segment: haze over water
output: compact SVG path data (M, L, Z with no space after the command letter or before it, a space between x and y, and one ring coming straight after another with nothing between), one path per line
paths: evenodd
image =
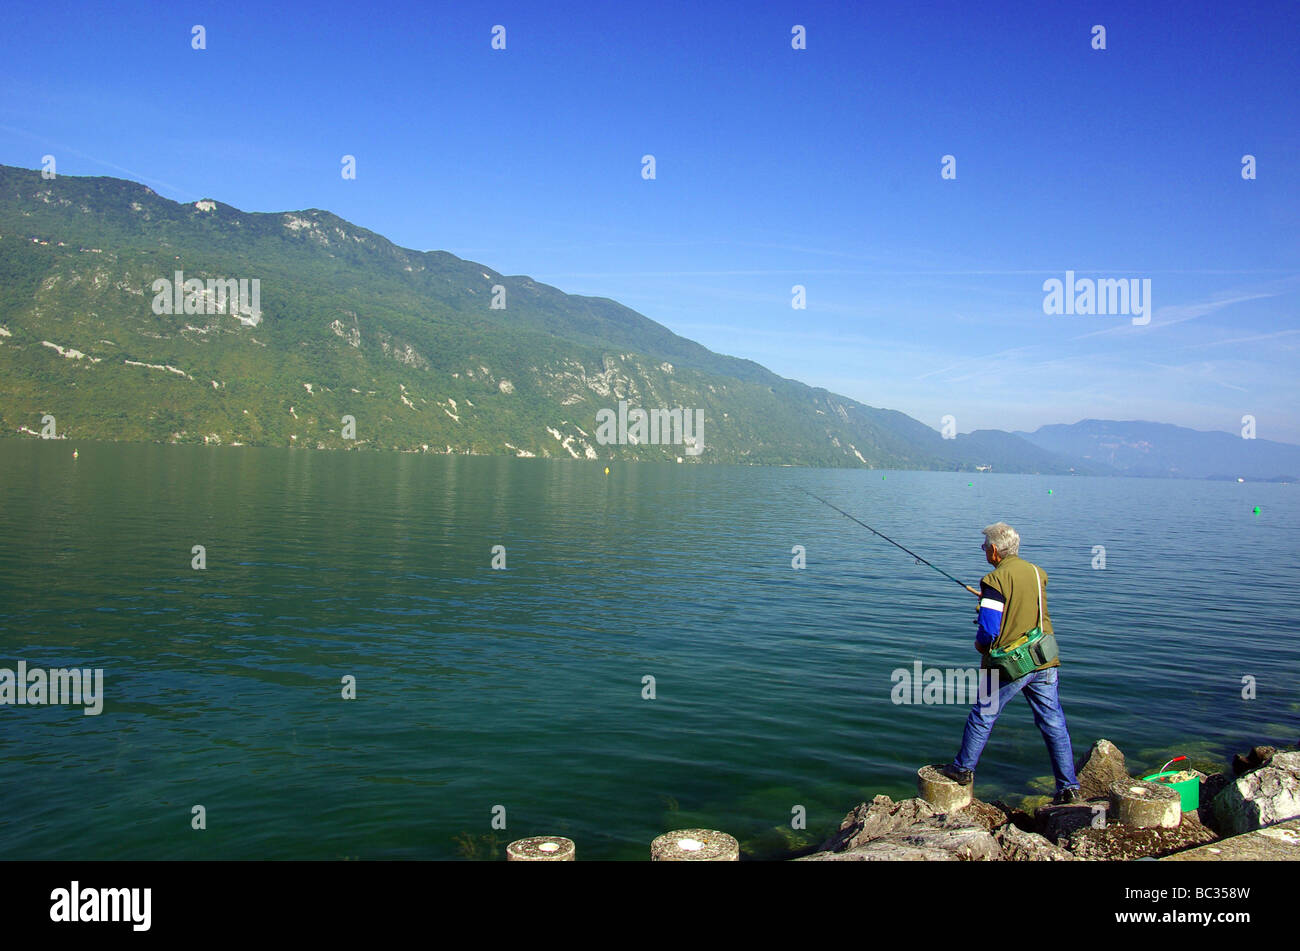
M576 839L579 859L644 859L655 834L696 824L733 833L753 856L824 837L854 805L878 793L913 796L915 768L953 755L968 708L891 703L895 668L973 666L974 597L802 492L818 493L972 585L986 572L979 529L1001 518L1021 531L1023 556L1042 566L1062 656L1061 694L1078 756L1099 736L1118 743L1136 773L1178 754L1224 757L1256 742L1292 743L1300 736L1300 641L1295 632L1299 514L1295 485L952 473L610 464L510 459L4 440L0 459L0 666L105 668L102 715L67 706L0 706L0 855L8 859L449 858L488 850L493 806L507 807L494 851L527 834L559 833ZM981 799L1032 795L1051 768L1026 704L1017 699L998 723L976 779ZM792 806L807 807L809 833L789 832ZM807 569L791 569L792 546L807 547ZM206 807L207 830L191 830L193 805ZM492 546L505 546L507 570L491 570ZM1242 700L1242 676L1257 678L1257 700ZM192 546L206 546L206 570L191 569ZM357 700L340 699L344 676L355 676ZM1093 545L1106 546L1106 570L1093 569ZM655 700L642 699L644 676L655 677Z

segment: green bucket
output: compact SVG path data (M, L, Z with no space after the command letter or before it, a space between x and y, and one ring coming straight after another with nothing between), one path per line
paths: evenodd
M1169 786L1180 794L1181 809L1184 813L1197 811L1199 803L1200 779L1194 776L1190 779L1175 783L1161 783ZM1141 777L1143 781L1154 782L1160 781L1164 777L1176 775L1182 770L1170 770L1156 773ZM1164 768L1187 758L1180 756L1166 763Z

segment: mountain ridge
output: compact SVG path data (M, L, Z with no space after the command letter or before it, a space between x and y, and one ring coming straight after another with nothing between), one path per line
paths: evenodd
M874 407L773 373L753 360L716 353L610 298L573 295L524 275L509 275L443 251L409 250L323 209L249 213L212 197L182 205L136 182L102 176L43 179L38 171L0 167L0 433L34 432L47 412L56 418L57 433L83 437L153 441L513 454L518 456L969 470L992 463L996 471L1111 473L1113 465L1070 455L1015 433L987 429L949 439L900 411ZM601 444L594 436L598 411L624 402L639 408L699 408L705 421L702 454L693 456L680 444ZM250 327L229 312L159 315L151 312L152 283L176 273L201 280L258 279L263 320ZM355 419L355 439L345 439L344 416ZM504 309L489 304L503 288Z

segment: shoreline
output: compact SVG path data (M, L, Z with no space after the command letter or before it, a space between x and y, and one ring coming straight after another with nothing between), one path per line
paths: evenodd
M1161 859L1300 818L1300 740L1289 747L1258 746L1234 756L1225 768L1207 772L1195 767L1212 765L1202 759L1185 763L1183 776L1196 782L1193 810L1185 807L1176 788L1142 779L1155 773L1131 773L1121 750L1107 740L1099 738L1076 766L1084 801L1074 805L1051 805L1049 797L1024 797L1018 807L1001 800L986 802L974 796L974 786L964 788L945 780L934 798L963 803L949 808L920 796L896 801L881 794L850 809L836 831L818 846L802 848L783 857L788 861L972 861L1126 861Z

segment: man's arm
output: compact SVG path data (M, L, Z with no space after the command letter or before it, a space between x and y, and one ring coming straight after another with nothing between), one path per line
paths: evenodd
M975 621L977 626L976 647L984 654L1000 634L1005 608L1005 596L996 588L987 582L981 581L981 594Z

